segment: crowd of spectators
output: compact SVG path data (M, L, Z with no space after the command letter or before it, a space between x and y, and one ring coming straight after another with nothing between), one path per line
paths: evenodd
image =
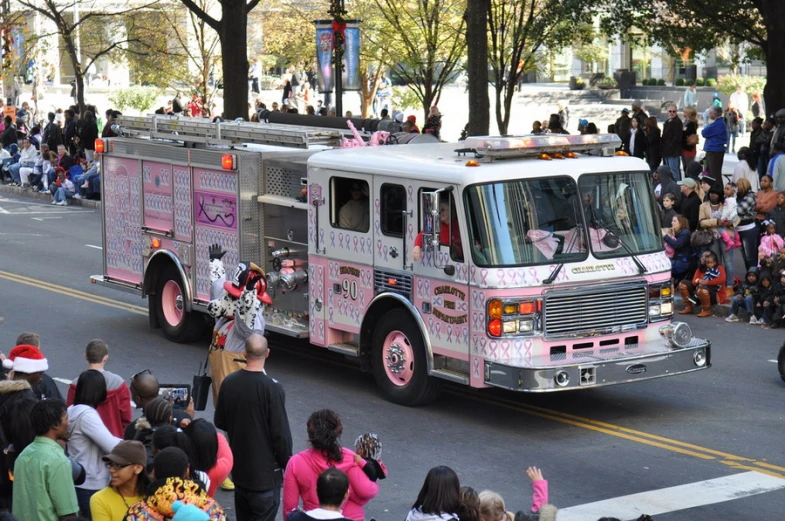
M751 122L750 144L738 149L739 163L730 177L721 175L722 156L726 153L730 133L740 131L740 125L734 130L722 116L722 106L714 105L708 109L709 121L702 133L707 139L706 155L702 163L693 159L686 164L684 179L677 181L670 165L659 165L654 172L655 196L660 203L664 245L671 260L673 281L685 302L684 314L692 313L699 304L699 317L711 316L710 305L718 303L732 303L728 322L739 321L738 312L743 308L749 315L749 323L765 327L780 327L785 313L785 297L780 276L785 269L777 261L785 242L785 162L779 164L785 153L785 111L778 112L776 118L768 118L763 126L761 117ZM737 249L745 267L745 277L737 275L734 268ZM705 278L708 261L719 272L710 280ZM761 283L771 287L764 292L759 290ZM783 295L783 306L778 302Z
M352 449L341 446L343 428L339 414L329 408L312 412L305 425L309 447L294 455L283 387L264 370L269 350L262 332L254 332L245 343L246 367L228 375L221 386L213 423L195 416L192 401L184 406L167 398L155 376L148 369L132 376L129 381L105 369L110 356L107 344L98 338L89 342L84 353L88 368L71 382L65 402L46 371L50 368L36 334L22 333L7 357L2 355L5 378L0 381L0 440L5 451L0 458L0 519L26 521L94 520L99 521L141 521L171 519L175 521L222 521L227 515L214 497L219 486L233 490L237 521L274 521L281 510L282 521L366 520L365 508L377 495L388 471L382 460L382 443L375 433L359 435ZM400 513L408 521L514 521L557 519L557 509L548 503L548 484L539 468L531 467L526 471L534 489L531 506L513 514L498 493L462 486L458 475L449 467L439 466L430 469L408 514ZM132 403L144 411L134 421Z
M95 156L95 142L98 137L115 137L112 125L119 112L111 109L105 112L106 123L96 116L96 107L89 105L82 114L76 105L64 110L49 113L39 119L25 101L16 112L16 117L6 116L0 124L2 175L3 181L7 184L38 192L52 194L52 204L67 205L69 200L83 198L100 200L100 162Z

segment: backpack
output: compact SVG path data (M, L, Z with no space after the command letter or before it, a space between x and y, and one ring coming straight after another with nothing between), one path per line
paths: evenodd
M46 127L44 131L43 141L49 146L50 151L56 151L58 146L59 145L64 144L63 134L62 130L56 122L50 122Z

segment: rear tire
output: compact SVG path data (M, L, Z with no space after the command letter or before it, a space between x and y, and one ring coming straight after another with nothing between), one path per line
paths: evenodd
M374 328L371 345L373 372L381 393L386 399L394 403L407 406L418 406L432 402L439 396L442 386L440 381L428 375L425 346L421 333L410 314L402 309L394 309L385 313Z
M779 373L782 380L785 381L785 344L783 344L779 351L777 362Z
M197 311L186 312L185 307L185 294L184 285L179 272L174 265L168 264L162 272L157 281L155 299L155 307L158 321L162 330L164 337L173 342L180 343L189 343L200 339L205 331L205 321Z

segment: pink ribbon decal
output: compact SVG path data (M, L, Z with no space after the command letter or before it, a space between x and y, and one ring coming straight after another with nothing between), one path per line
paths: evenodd
M533 267L531 268L529 268L529 273L532 277L533 279L536 283L540 283L541 282L538 276L537 269Z

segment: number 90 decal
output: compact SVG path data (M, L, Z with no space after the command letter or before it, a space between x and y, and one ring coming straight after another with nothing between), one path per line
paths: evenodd
M358 284L356 280L343 279L342 284L342 291L344 299L349 298L353 300L357 300L358 296Z

